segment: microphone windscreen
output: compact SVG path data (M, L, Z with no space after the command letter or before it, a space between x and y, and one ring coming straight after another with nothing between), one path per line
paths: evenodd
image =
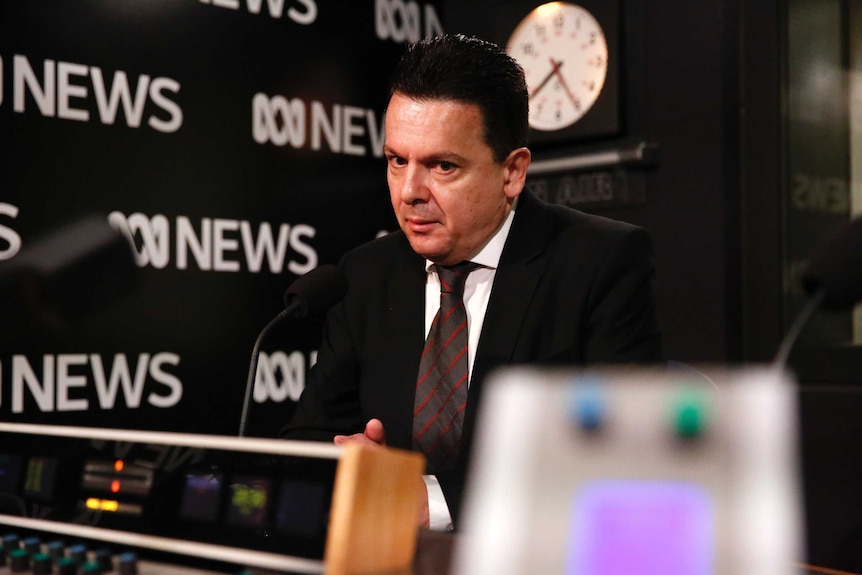
M809 296L825 289L825 297L821 305L825 309L839 310L849 308L862 299L862 218L857 218L830 236L812 252L802 276L802 286Z
M296 315L300 317L321 312L343 299L347 292L347 280L340 268L334 265L326 264L318 267L297 279L287 290L284 297L285 305L289 306L296 303L300 305Z

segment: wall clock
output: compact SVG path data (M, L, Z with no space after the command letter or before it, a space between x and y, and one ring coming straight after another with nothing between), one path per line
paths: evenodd
M520 63L524 70L530 96L530 112L531 142L561 141L616 133L619 128L619 118L617 84L618 52L617 48L618 14L612 7L617 3L597 3L586 0L579 4L567 2L549 2L535 7L518 22L508 37L507 52Z

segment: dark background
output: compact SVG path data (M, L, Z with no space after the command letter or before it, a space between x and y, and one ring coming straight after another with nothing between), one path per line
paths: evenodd
M14 0L0 6L0 259L14 262L3 227L20 236L23 248L61 225L89 213L164 215L170 224L170 262L163 268L144 266L134 290L58 330L23 335L0 354L0 418L12 420L234 434L238 425L251 347L260 329L282 308L282 292L298 276L286 267L289 261L308 262L288 245L283 270L248 271L238 230L225 235L241 243L228 259L240 262L240 272L203 271L191 260L187 270L176 267L176 218L187 218L200 236L204 220L248 221L256 238L261 225L310 225L316 234L303 240L315 252L318 264L333 263L348 249L393 228L382 159L302 146L258 144L252 136L254 94L321 102L329 113L338 105L373 110L381 121L389 73L404 44L376 33L382 7L405 6L387 25L402 32L412 26L423 35L437 18L447 32L472 33L503 44L519 20L540 2L521 0L459 1L314 0L318 15L310 26L270 15L267 0L256 15L240 0L235 10L199 0L84 0L59 4ZM788 33L810 23L789 8L806 2L721 0L580 1L608 21L614 94L606 92L575 130L551 142L536 139L535 161L647 146L654 152L647 160L531 176L528 185L552 201L562 201L561 187L609 181L614 194L604 201L566 199L563 203L648 227L655 245L660 317L669 359L683 363L745 365L771 360L802 299L784 264L802 260L824 232L847 220L848 214L802 222L807 231L790 237L788 157L826 158L811 170L846 178L846 135L839 126L812 128L807 140L788 140L793 121L788 73L801 63L788 60ZM800 380L810 560L839 568L838 549L862 514L862 470L855 448L862 436L859 396L860 353L853 346L806 346L790 358ZM180 91L162 93L183 111L180 129L166 134L146 125L150 115L165 120L170 116L149 98L140 128L128 128L121 110L113 126L100 123L90 75L70 79L89 93L69 103L90 112L89 122L42 116L28 90L23 113L14 111L15 55L24 55L41 83L45 59L101 68L107 85L121 69L133 90L142 75L178 81ZM300 361L274 373L282 396L253 403L248 433L271 436L294 408L286 389L300 390L318 338L318 323L310 321L282 326L266 341L264 351ZM166 409L148 403L149 395L167 396L170 388L146 372L139 407L128 407L121 388L113 408L100 408L89 356L98 355L108 370L117 353L127 357L132 378L143 353L152 358L161 353L176 354L179 364L165 363L162 369L181 383L182 399ZM24 357L47 394L58 398L56 361L71 354L69 398L89 401L89 410L42 409L25 383L23 410L14 411L13 393ZM846 331L847 316L820 317L813 333ZM55 362L52 378L42 373L46 357ZM303 2L284 0L284 7L305 11ZM613 126L594 118L592 113L610 114ZM2 209L4 204L18 208L15 218ZM833 106L848 105L839 90ZM370 147L368 133L354 140ZM814 29L813 36L841 33Z

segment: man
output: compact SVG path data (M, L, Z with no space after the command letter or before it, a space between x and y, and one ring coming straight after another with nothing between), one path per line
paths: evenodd
M527 147L528 95L521 67L496 46L471 37L445 36L411 46L396 69L386 114L384 150L392 205L401 230L347 253L340 264L348 279L348 295L328 313L319 356L293 418L285 430L284 437L374 443L424 451L450 511L457 517L482 380L497 366L516 364L580 364L659 361L662 353L655 311L650 240L644 229L541 202L523 190L531 155ZM452 340L466 327L466 354L423 350L426 338ZM442 318L467 313L450 335L434 336L447 320L434 319L439 307ZM463 392L467 397L427 415L429 402ZM445 505L441 517L434 515L436 482L431 478L432 524L446 522ZM426 364L422 354L445 358L443 369ZM455 382L444 382L456 370L464 372ZM463 300L454 294L463 280Z

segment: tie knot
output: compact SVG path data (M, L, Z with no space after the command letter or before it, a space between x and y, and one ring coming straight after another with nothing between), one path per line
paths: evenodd
M479 265L472 262L464 261L453 266L446 266L436 265L436 269L441 283L441 293L449 293L462 294L467 277Z

